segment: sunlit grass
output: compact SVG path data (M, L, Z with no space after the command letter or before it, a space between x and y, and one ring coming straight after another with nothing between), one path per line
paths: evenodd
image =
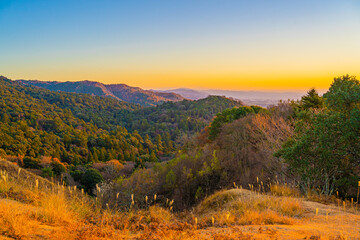
M12 166L8 166L6 170L0 173L0 235L18 239L27 239L31 236L39 235L45 238L56 239L206 239L208 232L215 239L251 239L251 235L242 232L238 227L242 226L285 225L290 226L303 223L306 212L298 192L287 185L273 185L268 194L242 189L222 190L208 197L192 210L177 213L172 210L173 201L168 199L163 207L155 203L158 196L145 197L146 207L142 208L133 207L123 211L119 211L101 202L102 198L97 198L97 202L82 191L73 187L67 187L53 183ZM345 203L345 210L356 204ZM313 215L319 217L313 208ZM136 205L135 196L131 196L135 204ZM341 201L340 209L344 208Z
M229 191L222 191L214 194L203 201L198 207L195 212L199 217L198 218L199 224L208 226L213 225L241 225L264 224L293 224L298 219L302 217L304 213L304 209L301 204L300 200L288 197L277 197L257 194L247 190L234 189Z

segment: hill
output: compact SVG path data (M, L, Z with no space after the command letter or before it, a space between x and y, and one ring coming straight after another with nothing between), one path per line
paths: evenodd
M163 90L152 90L161 93L175 93L180 95L188 99L193 100L197 100L208 97L210 94L207 93L203 91L199 91L187 88L177 88L179 89Z
M137 87L131 87L125 84L116 84L106 85L99 82L88 81L68 82L54 82L48 81L26 80L17 80L26 85L30 85L39 87L54 91L59 91L77 93L83 93L90 94L95 96L110 97L114 98L118 100L125 101L131 103L139 104L143 106L152 106L160 104L167 101L179 101L184 100L184 97L174 93L159 93L147 90L142 89Z
M187 209L192 207L205 197L221 189L226 189L235 184L245 186L250 189L260 182L269 188L270 184L280 181L284 183L294 182L303 194L316 193L328 196L333 194L344 199L357 199L360 185L359 165L360 147L359 135L360 129L359 120L360 82L353 77L347 75L335 79L328 92L322 98L313 88L297 102L288 102L266 109L255 106L243 106L219 112L206 129L194 137L186 139L186 143L173 159L163 164L157 164L154 168L140 169L130 176L112 184L109 191L109 198L113 199L117 195L116 204L129 204L126 193L132 192L139 202L147 196L156 194L163 199L175 199L174 208L178 210Z
M111 98L76 93L58 92L27 85L1 77L0 82L0 115L1 123L0 156L20 156L16 162L22 163L26 160L25 166L45 170L49 165L43 166L38 162L44 157L50 157L55 158L70 165L82 165L97 161L107 161L115 159L121 161L132 161L141 166L148 161L158 161L163 154L171 154L185 142L181 138L184 134L191 135L201 131L211 120L215 114L225 109L237 106L242 103L219 97L212 97L198 101L192 101L186 100L174 103L168 102L156 107L144 107Z
M0 78L0 132L1 156L8 161L0 161L0 197L4 199L0 205L0 233L13 238L33 238L39 235L43 238L74 239L84 238L127 239L296 239L335 239L358 238L359 206L359 116L360 82L354 77L346 75L335 79L327 93L321 96L313 88L297 102L286 102L267 109L256 106L244 106L239 102L222 97L212 96L196 101L167 102L155 107L143 107L109 98L73 93L55 92L45 89L23 85L5 78ZM48 181L20 169L16 165L27 167L30 171L53 180Z
M32 174L4 160L0 160L0 239L7 239L141 239L312 239L359 239L360 217L352 204L345 207L338 207L334 205L317 203L295 196L276 196L274 192L268 194L236 188L218 192L201 201L192 211L180 213L174 213L171 206L171 202L162 207L154 198L150 198L145 209L136 209L136 201L133 207L119 211L115 208L101 207L106 205L100 196L96 199L92 198L75 188L59 185Z
M212 120L216 114L225 110L226 109L243 106L243 102L218 96L209 96L209 97L195 101L185 100L178 102L167 102L155 107L144 108L133 111L126 115L120 117L125 124L125 127L130 130L137 130L152 137L156 137L155 133L179 143L184 142L188 138L204 129Z
M119 125L124 127L129 131L137 131L144 139L148 134L153 141L159 135L164 139L176 141L181 144L181 137L185 135L189 136L200 131L211 122L212 118L218 113L228 108L243 106L243 102L218 96L212 96L196 101L185 100L176 102L165 102L159 105L151 107L142 107L138 105L125 102L120 102L110 98L92 97L85 94L76 94L72 93L48 91L46 89L23 86L22 90L34 98L41 100L42 99L61 108L70 110L76 117L87 122L93 123L98 127L110 131Z
M109 124L109 115L114 116L110 109L114 109L122 112L131 111L132 105L108 98L95 97L85 94L81 95L68 93L57 93L47 90L24 86L20 83L1 77L0 82L0 129L0 155L18 156L17 162L25 166L39 169L43 167L40 163L41 158L46 156L58 159L65 163L75 165L88 163L94 161L108 161L114 159L136 161L142 155L149 157L151 153L156 155L155 145L149 140L145 144L138 132L130 133L123 127L113 124ZM113 127L108 129L100 127L109 125ZM63 105L69 106L65 109ZM90 118L87 122L86 116Z

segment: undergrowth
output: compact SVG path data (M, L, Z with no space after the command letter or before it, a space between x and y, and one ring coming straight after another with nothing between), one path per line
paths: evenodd
M69 187L46 180L10 164L10 163L0 160L0 229L0 234L15 239L47 238L54 239L200 239L207 238L203 231L215 227L220 229L210 234L215 239L251 239L251 235L243 233L238 227L242 225L261 225L284 224L289 225L298 223L304 216L304 208L297 192L287 186L273 186L267 194L242 189L222 190L206 198L195 209L177 213L173 212L170 200L166 207L162 207L154 203L142 209L131 208L125 211L119 211L114 208L105 207L100 198L90 197L75 187Z

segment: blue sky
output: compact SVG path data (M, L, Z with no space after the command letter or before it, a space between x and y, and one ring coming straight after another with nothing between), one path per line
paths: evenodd
M71 81L87 79L109 83L124 83L145 87L210 87L235 89L286 88L308 88L315 80L320 82L315 87L326 87L335 75L348 73L355 75L360 73L360 1L253 1L213 0L171 1L106 1L78 0L16 1L0 0L0 30L2 34L0 41L0 73L11 78L20 78L46 80Z

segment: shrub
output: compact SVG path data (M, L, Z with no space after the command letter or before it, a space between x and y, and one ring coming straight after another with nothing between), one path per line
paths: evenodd
M59 175L67 170L66 169L66 168L64 164L58 161L53 161L51 164L52 169L55 174L55 175Z
M76 171L72 171L70 172L71 176L75 179L73 180L80 182L84 173L85 172L83 172L79 170L74 170Z
M31 157L24 157L23 162L24 168L40 169L40 161L35 158Z
M88 191L94 188L96 185L104 180L101 174L98 170L94 169L88 169L83 175L81 179L81 183L85 186L86 190L88 190Z
M46 168L42 168L42 174L40 174L44 177L53 177L55 175L51 167L44 167Z

